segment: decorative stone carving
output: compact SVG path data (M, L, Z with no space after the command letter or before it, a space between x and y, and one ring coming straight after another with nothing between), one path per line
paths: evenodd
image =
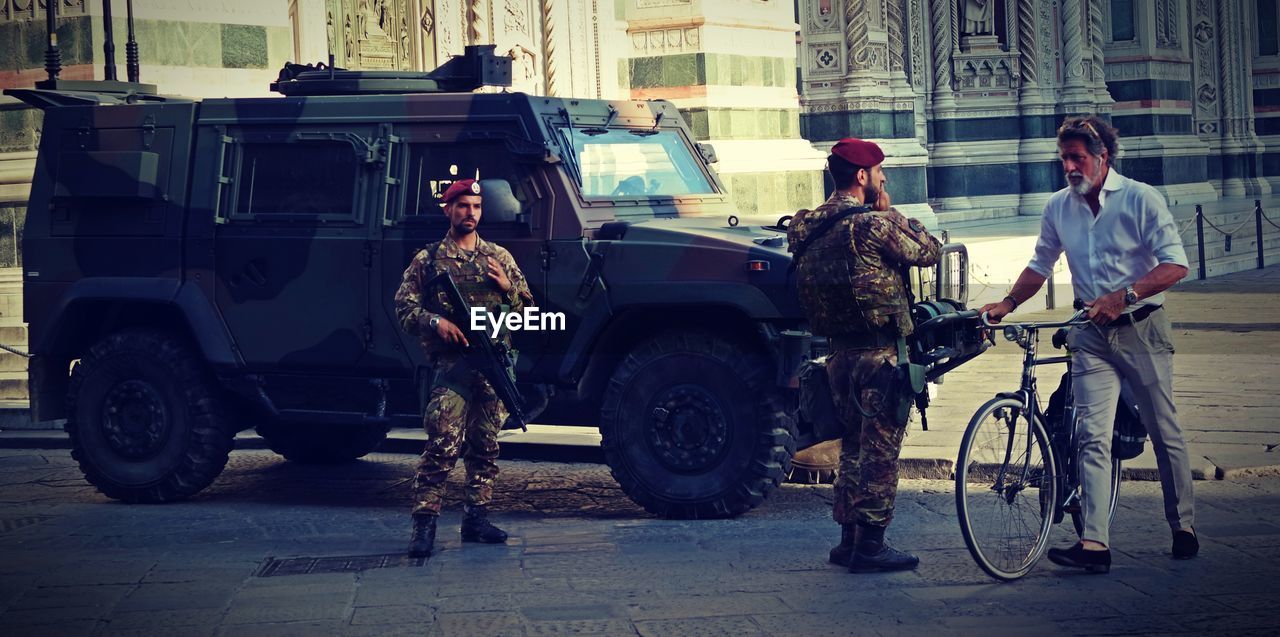
M886 12L886 28L888 36L888 53L889 71L894 72L903 72L905 63L904 24L901 0L886 0L884 8Z
M1037 78L1036 43L1034 0L1017 0L1017 47L1019 54L1019 70L1023 83L1035 84Z
M1014 71L1017 61L1015 56L1008 55L979 57L961 54L956 57L954 73L960 92L1009 89L1018 87L1018 78Z
M837 0L806 0L807 16L807 29L809 33L820 33L837 31L839 26L837 6Z
M907 4L908 24L907 29L910 46L906 69L911 86L919 93L925 90L925 78L927 74L928 60L925 53L925 46L927 31L922 15L923 4L922 0L906 0Z
M845 0L846 4L845 27L845 35L849 59L849 68L856 71L868 70L874 66L869 63L868 57L871 53L868 46L869 40L867 13L867 0Z
M698 52L701 40L699 27L685 28L660 29L644 31L635 31L630 33L633 51L636 56L644 56L689 52Z
M955 5L952 0L930 0L932 35L932 53L934 73L933 91L954 90L951 72L951 58L953 53L954 41L957 30Z
M1216 80L1218 73L1218 54L1216 43L1216 29L1214 23L1216 18L1206 0L1196 0L1193 33L1193 80L1197 90L1193 112L1197 121L1204 124L1217 119L1219 112L1217 97ZM1216 122L1212 122L1214 134L1218 130ZM1196 128L1203 133L1207 129L1202 125Z
M1065 59L1064 76L1068 84L1081 84L1086 78L1087 71L1086 66L1084 41L1082 23L1084 16L1081 4L1082 0L1063 0L1062 6L1063 48Z
M1103 26L1102 21L1102 0L1086 0L1088 4L1087 9L1087 24L1089 31L1089 43L1088 52L1084 57L1090 62L1088 72L1088 80L1105 90L1103 75L1103 70L1105 66Z
M470 0L467 13L468 35L468 43L473 45L489 43L489 30L486 18L489 0Z
M1182 25L1178 17L1178 3L1174 0L1156 0L1155 13L1155 39L1157 48L1174 49L1180 48L1179 32Z
M527 34L528 32L528 6L526 0L505 0L504 6L505 18L505 32Z
M420 21L420 25L423 31L424 35L430 35L433 33L434 25L434 17L430 7L425 7Z
M543 22L543 50L544 76L546 83L546 94L550 96L556 96L560 95L557 75L558 67L558 58L556 54L557 39L556 4L555 0L541 0L541 7Z
M963 0L963 24L961 33L965 35L993 35L995 20L995 0Z
M1131 62L1113 62L1106 65L1104 72L1106 81L1148 79L1186 81L1191 81L1191 64L1185 63L1151 60Z
M841 72L839 49L838 43L830 43L826 44L814 44L808 45L808 72L813 75L832 74L837 74Z
M1054 11L1057 0L1038 0L1040 33L1039 31L1040 74L1039 79L1041 84L1058 84L1057 72L1061 59L1061 51L1054 29Z

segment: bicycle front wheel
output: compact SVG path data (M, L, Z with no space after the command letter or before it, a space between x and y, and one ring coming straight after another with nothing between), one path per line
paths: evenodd
M1012 580L1024 576L1042 556L1048 542L1057 492L1057 474L1047 434L1033 412L1029 413L1019 399L997 396L975 412L963 436L955 471L957 512L965 542L973 558L984 571L997 579Z

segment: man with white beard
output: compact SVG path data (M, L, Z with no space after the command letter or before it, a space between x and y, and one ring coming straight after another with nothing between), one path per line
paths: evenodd
M1200 546L1193 528L1193 500L1190 462L1172 398L1172 344L1170 321L1163 309L1164 291L1188 274L1187 260L1179 233L1162 195L1150 185L1122 176L1112 165L1117 149L1117 131L1098 116L1068 117L1058 131L1060 158L1069 185L1047 201L1034 257L1003 301L981 308L996 322L1040 290L1061 254L1066 253L1075 295L1089 306L1089 324L1071 329L1066 340L1072 355L1072 377L1077 414L1078 465L1083 492L1084 527L1080 541L1068 549L1050 549L1049 558L1056 564L1101 573L1110 571L1109 506L1111 499L1111 443L1122 377L1127 380L1138 401L1141 419L1151 437L1163 491L1165 515L1172 532L1172 557L1186 560L1196 555Z

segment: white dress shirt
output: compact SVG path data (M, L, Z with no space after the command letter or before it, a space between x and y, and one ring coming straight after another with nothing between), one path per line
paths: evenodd
M1096 218L1083 196L1075 193L1068 187L1053 194L1047 203L1043 214L1041 230L1029 268L1047 278L1052 272L1058 258L1065 250L1076 298L1090 301L1133 284L1161 263L1172 263L1188 267L1188 262L1177 227L1162 195L1150 185L1124 177L1111 167L1099 195L1100 209ZM1142 299L1131 310L1143 305L1163 304L1164 293Z

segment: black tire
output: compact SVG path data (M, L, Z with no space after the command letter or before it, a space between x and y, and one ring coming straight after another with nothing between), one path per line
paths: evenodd
M1118 494L1122 478L1122 461L1113 459L1112 476L1112 495L1110 503L1108 527L1113 523L1117 509L1118 498ZM1072 521L1077 537L1083 533L1083 515L1082 511L1073 509L1071 513Z
M962 438L955 471L957 513L965 543L976 563L991 576L1006 581L1020 578L1033 568L1046 549L1057 504L1057 471L1048 435L1034 414L1028 419L1023 403L1015 398L997 397L984 404L973 416Z
M786 478L794 451L794 425L784 409L780 392L773 386L774 370L768 359L745 346L709 332L683 331L659 334L637 346L618 365L603 396L601 419L602 448L614 478L631 499L654 515L681 519L733 517L761 504L768 493Z
M263 437L270 449L291 461L304 464L335 464L354 461L374 451L387 437L387 428L379 426L284 423L259 424L256 431Z
M137 329L113 333L91 347L71 371L65 428L72 444L72 454L88 481L107 497L131 503L160 503L187 498L211 484L225 466L235 437L215 381L187 340L166 332Z

